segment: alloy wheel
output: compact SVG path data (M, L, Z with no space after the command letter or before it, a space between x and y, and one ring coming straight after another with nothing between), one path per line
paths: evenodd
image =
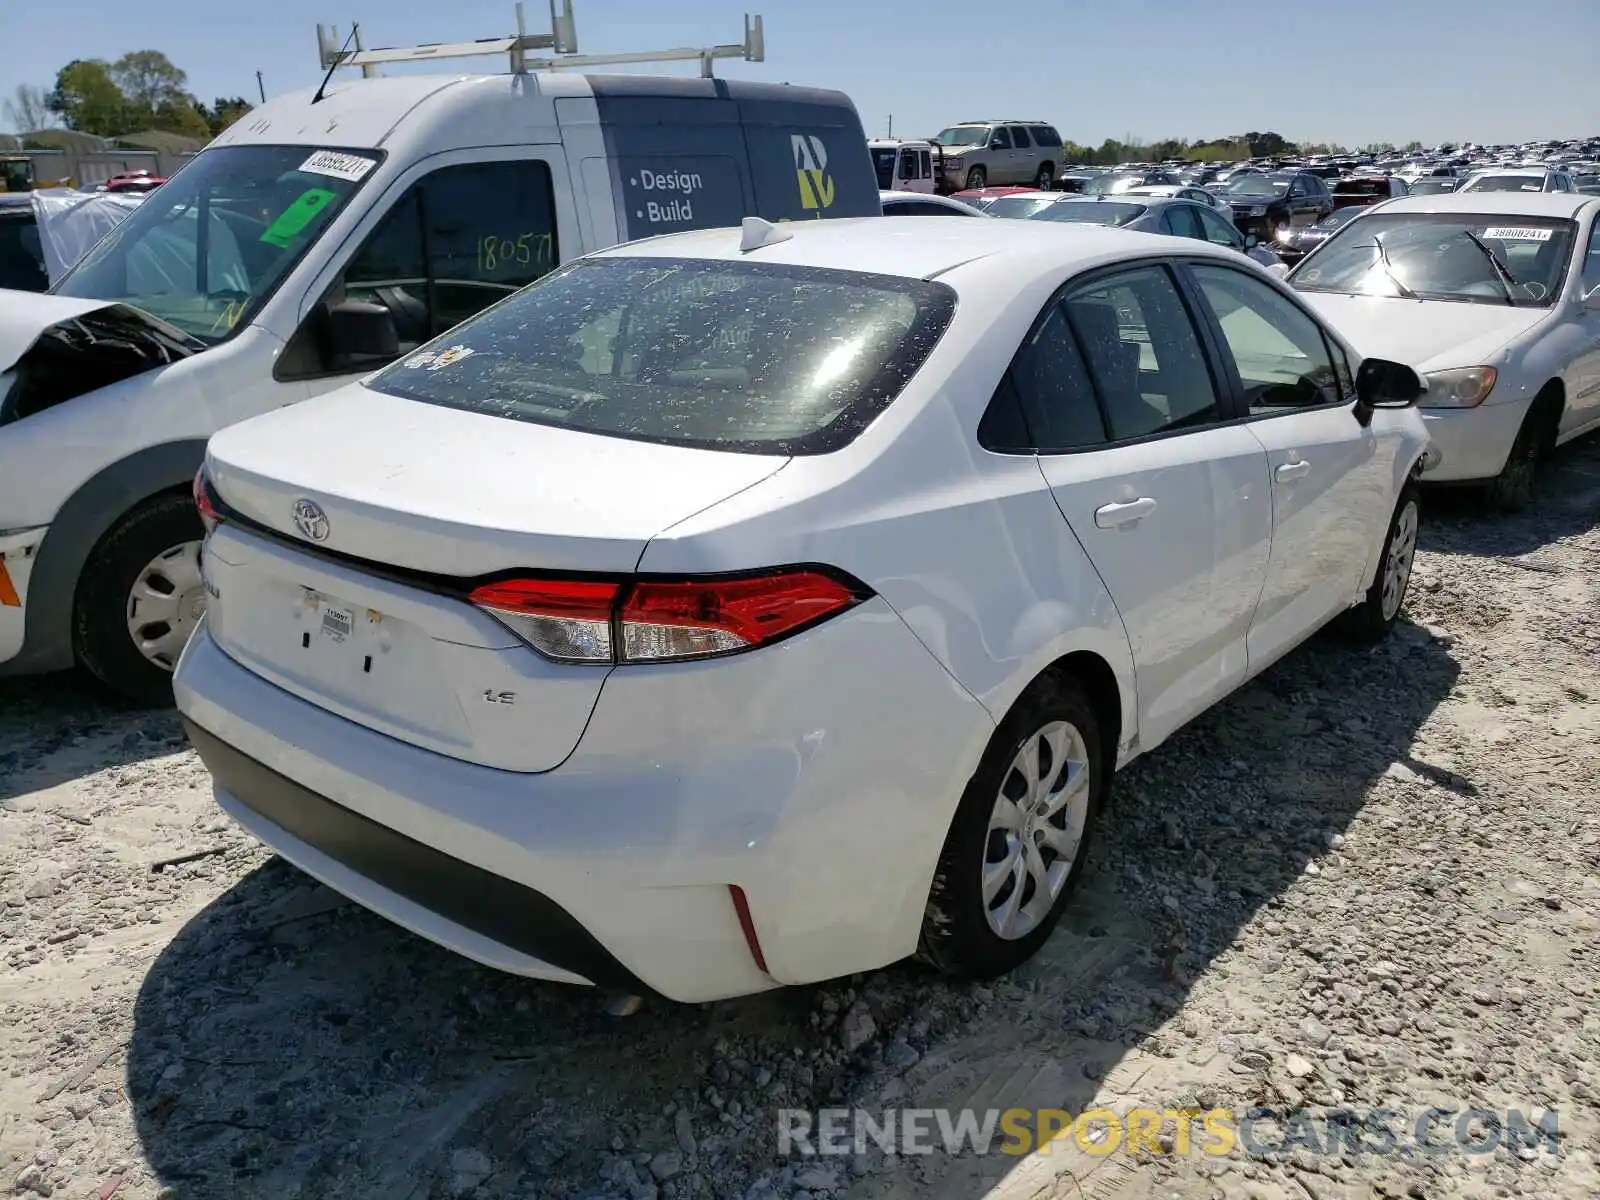
M1384 568L1382 599L1382 614L1385 621L1391 620L1397 615L1407 588L1414 560L1418 527L1418 507L1415 500L1408 500L1397 515Z

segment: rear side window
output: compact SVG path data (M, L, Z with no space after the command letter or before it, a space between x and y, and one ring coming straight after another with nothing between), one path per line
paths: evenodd
M1063 144L1059 134L1050 126L1032 126L1030 130L1034 143L1039 146L1049 148L1058 148Z
M508 419L667 444L765 454L822 454L847 444L896 398L946 330L954 310L954 292L940 283L851 272L764 264L644 258L582 260L379 373L368 385L389 394Z

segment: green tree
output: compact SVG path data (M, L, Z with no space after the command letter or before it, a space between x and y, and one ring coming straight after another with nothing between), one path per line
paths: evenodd
M132 113L131 119L143 124L154 124L156 114L165 110L169 121L176 119L177 108L189 106L189 98L185 88L187 80L186 73L172 63L165 54L154 50L140 50L125 54L109 66L110 75L122 93Z
M112 75L110 65L97 59L71 61L57 73L55 86L46 99L47 108L60 115L68 129L106 137L114 137L130 131L128 107L125 97Z
M150 114L144 128L164 131L208 141L212 135L209 116L191 96L184 95L162 101ZM140 107L133 110L141 115L146 111Z
M251 111L253 107L250 102L242 97L217 97L206 114L212 136L217 135Z

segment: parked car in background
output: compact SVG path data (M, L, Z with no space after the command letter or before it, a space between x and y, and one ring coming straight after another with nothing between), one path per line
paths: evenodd
M1065 170L1059 174L1056 183L1056 189L1072 193L1082 193L1089 182L1105 173L1104 169L1078 167Z
M880 194L884 216L969 216L984 217L990 215L984 211L952 197L924 193L885 191Z
M998 199L1008 196L1020 194L1037 195L1039 190L1030 186L1009 185L963 190L952 193L952 197L979 209L985 209Z
M1465 180L1458 189L1458 193L1504 192L1527 193L1554 192L1573 192L1577 190L1570 176L1563 171L1547 170L1486 170L1475 173Z
M114 176L104 182L104 191L116 193L149 193L165 183L166 179L147 170L137 170Z
M981 189L991 184L1031 184L1040 189L1050 189L1055 179L1062 151L1062 139L1053 127L1040 121L966 121L941 131L933 140L942 150L945 190Z
M1582 193L1592 195L1600 195L1600 173L1574 175L1573 180L1576 190Z
M984 210L988 215L1001 218L1027 219L1049 206L1081 198L1073 193L1047 192L1030 190L995 199Z
M942 176L940 169L941 151L937 145L926 141L876 139L867 142L879 188L884 191L934 193Z
M1122 170L1112 171L1087 181L1081 190L1082 194L1091 196L1114 195L1135 188L1158 186L1181 187L1176 173L1163 169L1141 169L1130 171Z
M1406 187L1406 194L1413 196L1438 195L1451 193L1457 190L1461 182L1458 177L1450 176L1448 177L1424 177L1413 180Z
M1600 425L1600 198L1570 193L1507 193L1490 191L1394 200L1347 226L1286 277L1366 354L1402 356L1424 373L1427 390L1421 403L1430 434L1443 456L1424 478L1429 482L1486 483L1495 502L1511 509L1527 503L1538 463L1553 448Z
M1136 231L1188 238L1231 249L1269 267L1281 263L1280 258L1253 235L1244 235L1209 206L1182 199L1158 197L1133 197L1124 194L1113 197L1067 197L1032 214L1030 220L1107 225Z
M1194 186L1152 185L1131 188L1117 194L1124 196L1156 196L1189 200L1212 208L1227 221L1232 223L1234 219L1233 207L1221 197L1203 187Z
M1362 205L1338 208L1312 225L1299 227L1287 226L1280 229L1270 247L1285 263L1291 265L1297 263L1353 219L1367 212L1371 206Z
M1334 210L1350 207L1369 206L1393 198L1410 194L1405 182L1394 176L1368 175L1336 179L1329 182Z
M1316 176L1300 173L1287 173L1270 176L1255 174L1232 178L1217 194L1233 206L1236 225L1242 233L1254 235L1264 242L1273 241L1279 228L1311 225L1333 210L1332 196L1325 182Z
M1098 229L973 220L911 222L888 238L881 221L746 221L743 226L649 239L584 257L354 386L226 429L212 439L196 486L209 526L202 562L213 601L174 678L178 706L224 810L260 841L346 896L469 958L520 975L697 1003L872 970L915 954L956 977L1001 975L1037 953L1071 899L1114 774L1334 620L1375 641L1395 624L1409 580L1419 512L1413 477L1427 450L1414 371L1360 356L1290 290L1223 249Z
M0 193L0 288L29 292L43 292L49 283L38 227L29 192L22 191L14 193Z

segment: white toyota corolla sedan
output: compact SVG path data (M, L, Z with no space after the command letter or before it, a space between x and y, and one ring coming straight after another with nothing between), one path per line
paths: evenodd
M1527 503L1539 458L1556 445L1600 428L1600 198L1573 193L1462 192L1388 201L1337 232L1286 277L1315 309L1345 332L1363 353L1400 359L1424 372L1426 388L1420 407L1441 456L1425 482L1487 483L1495 501L1512 509Z
M1039 949L1067 901L1113 773L1338 616L1373 637L1394 623L1408 581L1419 513L1413 482L1428 451L1410 368L1357 356L1293 291L1226 247L1097 227L930 217L923 221L841 220L694 232L635 243L582 258L359 384L230 428L213 437L196 489L209 530L202 558L210 608L175 672L176 699L226 812L285 858L360 903L475 960L528 976L699 1002L876 968L916 953L952 974L999 974Z

